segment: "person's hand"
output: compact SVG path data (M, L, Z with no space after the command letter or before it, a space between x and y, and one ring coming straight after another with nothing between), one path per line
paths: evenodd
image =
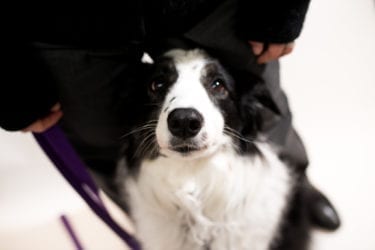
M256 56L258 56L257 63L262 64L270 61L275 60L285 55L290 54L293 50L294 46L294 42L287 43L281 44L272 43L267 46L266 47L264 43L260 42L253 41L249 41L249 43L252 47L253 51Z
M51 111L49 115L34 122L30 125L22 130L24 132L28 132L41 133L45 131L57 123L61 118L63 114L61 110L61 107L59 103L56 103L51 109Z

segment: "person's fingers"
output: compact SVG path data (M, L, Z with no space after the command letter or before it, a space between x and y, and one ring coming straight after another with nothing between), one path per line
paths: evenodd
M53 112L46 117L38 120L26 128L21 131L26 132L32 132L39 133L43 132L48 129L54 125L60 120L63 115L62 111L55 111L57 112Z
M60 103L56 103L51 109L52 112L55 112L61 109L61 107Z
M63 114L62 111L57 111L52 113L48 116L42 119L41 120L42 125L43 129L43 131L51 127L57 123L61 118Z
M285 48L285 45L283 44L270 44L267 50L260 55L257 60L259 64L262 64L276 59L280 57L282 54Z
M256 56L258 56L257 62L260 64L266 63L270 61L275 60L281 57L282 56L289 54L293 51L294 47L294 42L292 42L284 44L271 44L266 48L264 43L260 42L252 41L248 41L251 46L253 51Z
M282 54L282 56L290 54L293 50L295 45L295 43L293 42L286 44L284 50Z
M252 46L253 52L256 55L260 55L263 51L264 47L264 43L252 41L249 41L250 45Z
M60 120L63 115L62 110L61 112L61 107L60 103L56 103L51 109L51 113L47 116L43 118L36 121L27 127L22 130L22 132L34 132L39 133L43 132L54 125Z

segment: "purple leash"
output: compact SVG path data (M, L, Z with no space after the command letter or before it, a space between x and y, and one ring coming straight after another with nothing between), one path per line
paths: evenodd
M68 234L72 241L76 249L77 250L82 250L84 249L75 232L66 215L62 215L60 218L61 221Z
M91 176L90 176L85 165L79 157L68 141L61 129L57 125L42 133L36 134L33 135L41 147L54 164L59 171L84 200L88 205L132 250L141 250L140 245L136 239L121 228L112 218L106 209L99 195L99 191Z

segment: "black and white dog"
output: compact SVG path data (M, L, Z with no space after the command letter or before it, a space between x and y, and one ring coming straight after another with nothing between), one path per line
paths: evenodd
M146 250L216 250L306 249L306 240L298 239L299 235L291 235L291 213L300 214L295 202L298 191L298 177L289 166L278 158L276 148L268 142L263 140L256 127L259 120L258 111L263 105L267 105L267 92L262 83L256 80L242 85L233 78L220 63L201 50L171 50L155 63L152 78L144 84L140 84L130 98L134 103L132 122L129 133L124 136L125 143L123 163L128 170L123 186L127 203L137 231L137 236ZM304 235L308 228L307 224L298 228L298 234ZM291 237L301 242L295 245Z

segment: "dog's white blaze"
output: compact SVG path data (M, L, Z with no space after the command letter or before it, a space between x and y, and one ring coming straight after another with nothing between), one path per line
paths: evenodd
M202 70L207 62L204 58L204 56L200 50L187 51L177 50L173 50L167 54L174 59L176 68L178 73L178 78L176 82L169 91L165 99L159 119L156 131L157 140L161 148L161 152L167 155L173 153L166 150L171 135L168 129L167 120L168 114L176 108L195 108L204 118L204 124L198 135L196 136L198 140L206 133L207 143L210 147L209 148L213 150L217 144L221 141L223 133L222 133L224 126L224 120L220 112L210 99L206 90L202 84L200 79Z
M202 250L206 246L210 246L209 250L261 250L268 249L272 240L275 236L286 204L288 194L292 186L290 174L284 164L279 160L268 146L260 144L259 147L265 158L258 157L240 156L229 146L223 146L214 155L190 161L181 161L175 158L165 158L161 157L155 160L143 162L137 179L130 178L126 183L130 200L132 216L137 228L137 235L146 250Z

